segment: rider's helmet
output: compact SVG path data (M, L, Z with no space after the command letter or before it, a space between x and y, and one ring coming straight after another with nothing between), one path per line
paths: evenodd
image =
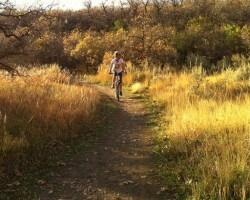
M119 51L115 51L114 56L121 55L121 52Z

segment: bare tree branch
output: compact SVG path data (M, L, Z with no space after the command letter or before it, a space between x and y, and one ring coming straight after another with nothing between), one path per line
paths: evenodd
M91 12L92 8L92 4L91 0L85 0L83 3L87 10L89 17L93 16L92 15Z
M45 12L49 11L55 5L49 5L44 8L40 5L35 8L30 7L23 11L17 10L10 0L0 1L0 36L4 39L0 41L0 45L2 46L0 54L0 69L4 69L10 73L20 75L14 68L9 65L9 57L17 56L23 54L24 54L23 50L25 46L24 37L28 36L31 32L32 28L32 21L36 20L41 16L45 16ZM3 45L5 45L7 49L3 49ZM5 58L5 62L3 61Z
M106 7L107 1L108 0L105 0L101 2L101 6L105 14L108 15L107 6Z
M138 9L140 4L139 0L127 0L127 1L129 5L130 13L133 15L131 16L136 16L138 12Z
M6 70L8 72L12 75L16 74L15 73L19 76L20 76L19 72L14 68L10 66L9 65L2 62L0 62L0 69Z
M149 12L148 11L147 8L150 2L150 0L141 0L142 5L143 3L145 13Z

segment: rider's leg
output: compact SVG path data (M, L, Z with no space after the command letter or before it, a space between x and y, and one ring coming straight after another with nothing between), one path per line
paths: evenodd
M120 73L120 81L121 79L120 88L120 94L122 97L122 84L123 86L122 79L122 73Z
M112 78L112 87L113 89L115 84L116 78L115 73Z
M120 94L122 97L122 83L120 83Z

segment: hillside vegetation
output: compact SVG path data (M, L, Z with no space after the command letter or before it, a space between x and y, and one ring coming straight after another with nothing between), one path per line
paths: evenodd
M125 78L124 83L131 87L133 93L146 93L159 106L163 107L162 130L159 136L159 143L156 150L165 157L163 164L163 175L168 185L171 178L175 173L174 179L185 188L182 192L189 195L185 198L196 199L247 199L250 195L249 191L250 181L250 168L249 164L250 158L250 109L250 64L242 62L236 70L228 69L217 74L207 76L200 66L191 71L176 73L167 72L156 67L151 69L145 65L141 70L132 67L132 65L128 64L128 74ZM110 78L108 74L108 66L102 65L99 70L98 75L93 79L101 82L110 83Z
M41 64L50 64L56 63L64 67L86 73L95 73L102 62L105 52L112 52L119 50L124 53L124 59L137 66L142 66L146 60L151 65L157 65L163 68L170 67L175 70L179 70L202 64L207 71L218 71L232 64L235 55L248 58L250 41L249 36L250 2L246 0L194 0L171 1L163 0L123 0L117 5L112 5L111 1L103 1L99 7L93 7L90 0L86 0L84 9L76 11L69 11L33 8L33 12L23 10L19 11L8 0L0 4L0 43L1 47L0 54L0 69L9 66L26 65L34 63Z
M46 157L47 152L54 150L64 142L68 142L71 139L80 134L84 134L89 127L98 112L98 108L100 103L100 97L98 93L92 89L87 87L74 85L70 84L71 76L67 71L63 71L56 65L46 66L40 68L33 68L29 70L24 69L20 70L26 76L20 77L12 77L1 74L0 77L0 108L1 106L0 121L0 177L11 175L22 174L23 170L28 167L37 166L41 165Z

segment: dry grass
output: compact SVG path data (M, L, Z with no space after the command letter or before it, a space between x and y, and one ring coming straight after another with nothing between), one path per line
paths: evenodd
M141 93L146 90L146 89L145 85L139 82L137 82L131 85L131 91L133 94L140 93Z
M220 103L213 100L201 100L194 104L182 110L179 108L174 110L170 125L167 129L167 133L173 141L174 146L172 147L176 153L184 155L185 159L183 163L183 169L186 176L186 182L189 182L192 187L192 191L194 199L203 199L208 196L218 199L229 199L233 197L236 199L246 199L247 189L249 186L249 177L250 173L248 164L249 160L249 150L250 110L249 112L250 102L248 98L245 102L235 102L227 101Z
M250 88L250 67L249 63L242 63L240 67L236 70L229 69L219 74L208 76L203 72L201 67L194 68L192 72L172 73L168 73L160 71L156 68L145 67L140 69L135 69L128 63L128 74L124 82L127 86L131 86L132 93L142 92L147 88L152 99L162 105L166 108L164 120L167 122L166 131L162 136L169 136L172 145L163 147L162 151L167 154L171 152L171 157L175 157L179 167L175 170L183 179L190 191L189 199L246 199L250 197L250 156L250 100L249 96ZM97 76L100 82L104 81L109 82L111 78L107 75L107 67L102 66Z
M28 76L11 78L4 75L0 75L0 162L0 175L18 173L29 163L39 162L40 156L41 158L47 149L56 144L69 139L84 132L88 125L95 116L100 100L100 96L90 88L72 85L68 84L70 80L70 75L66 71L62 71L56 66L50 66L50 67L38 69L33 69L26 71L21 71Z
M170 74L158 79L152 83L149 89L150 93L154 100L166 106L165 120L169 124L166 128L165 134L169 136L172 144L168 151L178 158L182 170L180 172L191 189L190 199L246 199L250 195L249 191L250 183L250 168L249 164L250 158L250 101L249 94L250 90L249 73L249 64L245 64L235 71L230 69L220 74L210 76L206 76L198 69L190 73Z

